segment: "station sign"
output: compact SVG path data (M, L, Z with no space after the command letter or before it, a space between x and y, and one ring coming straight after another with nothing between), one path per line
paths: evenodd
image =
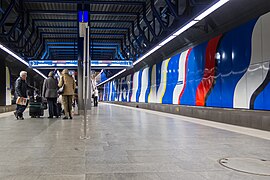
M32 68L37 68L37 69L41 68L45 69L45 68L49 69L54 68L77 68L78 64L78 61L76 60L31 60L33 61L29 61L29 66ZM133 63L132 61L122 60L91 60L91 67L94 68L98 69L101 68L111 68L115 69L120 68L124 68L131 67Z

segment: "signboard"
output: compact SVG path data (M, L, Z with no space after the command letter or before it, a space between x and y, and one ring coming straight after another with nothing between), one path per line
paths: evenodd
M78 63L77 60L31 60L33 61L29 61L29 66L32 68L47 68L45 69L52 68L77 68ZM132 61L128 61L122 60L123 61L115 60L95 60L91 60L91 67L95 69L102 68L114 68L112 69L122 68L131 67L133 63Z

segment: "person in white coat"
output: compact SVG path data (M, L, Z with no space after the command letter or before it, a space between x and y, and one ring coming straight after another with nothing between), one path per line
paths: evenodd
M98 91L97 87L95 87L94 92L94 106L97 107L98 105Z

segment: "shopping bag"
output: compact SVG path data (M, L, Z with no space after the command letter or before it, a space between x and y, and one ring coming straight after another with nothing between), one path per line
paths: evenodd
M26 106L27 104L27 98L22 97L18 97L16 101L16 104L19 105Z

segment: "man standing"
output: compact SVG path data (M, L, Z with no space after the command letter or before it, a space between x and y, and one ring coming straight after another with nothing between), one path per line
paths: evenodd
M57 95L58 85L57 81L54 77L54 73L51 71L48 76L48 78L44 80L43 88L43 92L42 94L47 100L48 104L49 116L48 118L53 118L53 116L56 116L57 119L59 115L58 110L57 103L57 99L58 93Z
M28 89L35 90L37 89L29 85L26 81L27 76L27 72L25 71L21 71L20 73L20 77L16 80L15 85L15 97L18 97L27 98L27 91ZM16 111L14 114L18 121L19 120L24 120L23 113L27 107L28 101L26 105L21 105L17 104Z

